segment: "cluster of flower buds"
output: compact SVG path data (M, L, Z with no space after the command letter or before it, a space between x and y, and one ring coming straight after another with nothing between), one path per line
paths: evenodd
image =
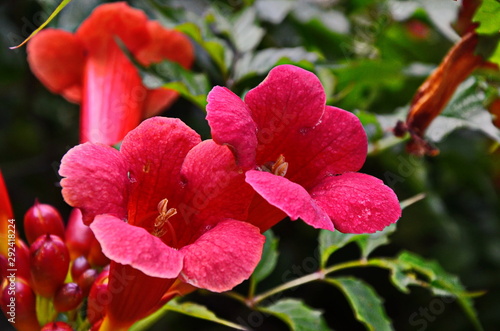
M53 206L36 202L26 213L24 219L24 228L28 246L20 239L16 237L15 248L15 265L11 265L8 257L0 253L1 284L0 306L6 316L18 330L72 330L92 317L91 325L95 323L103 313L105 306L96 296L101 290L106 290L109 260L102 254L101 248L90 229L83 224L80 211L76 209L72 212L66 229L60 214ZM88 299L89 304L84 304L89 294L94 292L94 297ZM8 270L16 270L9 274Z

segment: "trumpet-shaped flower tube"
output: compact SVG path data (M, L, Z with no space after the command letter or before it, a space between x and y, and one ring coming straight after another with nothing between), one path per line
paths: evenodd
M143 84L138 71L119 46L119 41L143 65L148 66L153 63L167 59L178 63L187 68L193 63L193 50L188 38L176 31L163 28L158 22L148 21L144 12L130 7L122 1L99 6L81 25L74 34L66 31L55 29L46 29L37 34L28 44L28 61L33 72L48 89L64 96L67 100L81 104L81 142L87 141L114 144L122 140L126 133L137 126L143 118L156 114L177 99L179 93L163 88L148 90Z
M233 155L226 146L219 146L210 140L202 142L197 134L177 119L155 117L145 121L125 137L119 151L105 145L88 143L77 146L68 152L62 160L60 174L65 177L61 182L65 201L82 211L84 223L89 224L101 246L105 255L112 260L108 285L112 296L103 324L103 328L114 329L126 328L158 307L163 296L177 279L198 287L218 292L228 290L250 276L260 258L264 238L257 227L238 220L247 218L250 199L253 193L236 164Z
M214 141L220 144L229 145L234 152L237 161L246 171L246 181L257 193L250 208L249 221L265 231L287 215L294 220L300 218L313 227L352 233L371 233L382 229L397 220L401 213L397 198L393 191L376 178L357 172L364 163L367 153L367 139L361 123L353 114L335 107L325 106L325 92L319 80L314 74L300 68L284 64L273 69L261 84L247 93L244 101L224 87L216 87L208 94L207 118L211 128Z

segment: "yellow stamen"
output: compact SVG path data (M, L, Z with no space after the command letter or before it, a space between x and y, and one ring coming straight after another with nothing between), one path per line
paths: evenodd
M284 177L286 175L288 168L289 163L285 162L285 157L281 154L274 163L270 162L271 163L267 163L260 168L264 171L265 171L269 172L275 175Z
M158 237L161 237L166 234L167 230L164 225L167 224L169 230L173 231L173 227L171 225L168 220L178 212L175 208L168 208L168 199L165 198L158 203L158 211L160 215L156 217L154 224L154 228L152 234Z

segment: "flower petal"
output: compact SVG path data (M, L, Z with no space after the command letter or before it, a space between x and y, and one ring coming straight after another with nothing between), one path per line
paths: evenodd
M99 5L91 14L80 26L75 34L81 39L91 56L100 56L106 53L109 45L116 45L114 38L118 37L125 45L129 51L134 52L145 45L150 41L150 36L147 27L147 17L143 11L132 8L124 2L117 2Z
M216 292L228 291L249 277L260 260L265 237L260 233L258 228L244 222L227 220L219 223L212 229L203 234L196 242L181 249L184 254L184 266L180 276L182 280L197 287L207 289Z
M155 117L144 121L141 125L126 136L121 146L121 152L126 159L129 166L130 187L128 213L128 222L134 225L149 228L151 219L147 219L151 215L153 220L158 215L157 206L161 200L168 198L170 207L175 207L181 201L178 193L181 188L180 170L185 157L191 148L200 142L200 136L178 119Z
M88 56L85 71L85 82L83 100L81 110L81 142L96 142L111 145L120 142L128 132L138 126L142 117L144 103L147 95L147 91L136 68L116 45L110 45L106 53L101 56Z
M156 88L158 89L147 90L147 94L144 103L144 108L142 116L144 118L148 118L159 114L165 109L169 107L176 101L179 96L179 93L173 90L164 88Z
M85 57L83 45L79 39L74 35L66 31L53 29L49 28L41 31L31 39L27 46L28 62L32 71L35 75L51 92L63 95L67 100L77 103L81 101L83 78L83 71L85 64Z
M323 87L320 81L313 73L291 65L283 65L273 68L264 81L245 95L245 102L251 110L251 115L257 126L257 137L261 152L258 156L257 164L263 164L274 159L275 155L273 151L281 149L289 134L295 134L317 125L323 114L325 107L326 99Z
M183 200L185 205L178 210L187 222L197 221L206 225L212 225L225 218L240 219L246 219L250 202L254 192L250 185L246 184L244 174L236 164L232 153L227 146L219 146L212 140L206 140L193 148L187 155L181 171L181 176L186 183L185 187L187 192Z
M299 183L308 190L318 181L328 175L339 174L357 171L361 168L365 161L367 153L367 139L366 134L358 118L353 114L338 108L327 106L320 124L313 128L302 132L291 133L282 152L289 165L287 175L290 180Z
M334 228L327 214L320 208L303 187L283 177L277 176L270 173L254 170L246 171L246 180L254 189L258 193L270 204L282 210L293 220L300 218L306 223L316 228L333 230Z
M166 278L176 278L180 272L182 268L183 253L172 248L164 244L159 238L152 235L142 228L128 224L122 220L110 215L98 215L90 226L96 238L100 242L104 254L112 260L121 264L128 265L142 272L146 275L153 277Z
M127 175L127 163L117 150L108 146L98 144L86 143L71 149L62 159L59 174L64 177L61 181L62 191L63 196L66 202L73 207L80 208L83 216L83 220L86 225L90 224L96 215L106 213L112 214L119 218L125 218L127 214L127 189L129 182Z
M397 221L401 214L401 209L397 197L392 189L384 185L382 181L374 177L365 174L357 173L346 173L339 176L329 177L324 180L316 187L311 191L311 195L318 205L326 211L331 218L335 228L342 232L349 233L372 233L381 230L385 227Z
M249 109L242 100L227 88L216 86L212 90L208 95L207 114L207 119L211 128L212 136L215 142L219 144L227 144L234 150L238 164L249 169L255 166L257 139L256 135L257 129Z
M167 243L174 247L181 247L192 243L206 231L207 227L212 227L222 219L246 219L251 198L255 194L251 186L246 183L243 172L235 163L234 156L227 146L220 146L211 140L207 140L202 142L189 151L182 166L181 177L183 184L183 190L177 192L180 202L176 206L178 218L173 220L173 231L175 231L176 241L171 243L167 241L167 236L161 238Z
M175 279L168 279L149 276L138 270L128 265L124 265L111 261L110 266L108 288L106 299L105 314L103 325L98 330L128 330L135 322L144 318L154 313L160 306L162 302L162 298L175 281ZM99 312L105 308L97 302L93 308ZM97 301L102 298L101 296L97 295Z
M183 34L177 31L168 29L164 27L159 23L155 21L147 21L147 27L150 37L149 43L145 45L136 53L136 57L139 62L145 66L165 60L169 60L178 63L187 69L192 65L194 58L194 50L192 45L188 38Z
M137 60L145 66L160 62L164 60L169 60L178 63L186 69L191 67L194 59L194 52L192 44L186 36L177 31L164 28L162 25L155 21L148 21L147 26L150 35L150 39L149 43L140 48L135 55ZM156 115L169 106L178 98L179 94L173 90L162 88L149 90L146 100L143 117L146 118Z

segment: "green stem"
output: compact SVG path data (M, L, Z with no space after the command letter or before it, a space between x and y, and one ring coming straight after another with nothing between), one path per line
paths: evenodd
M385 138L379 140L373 143L369 143L368 150L367 154L372 156L377 154L389 148L406 141L409 140L409 135L406 136L402 138L396 137L392 135Z
M257 282L255 281L254 277L251 277L250 280L248 295L248 298L253 298L255 294L256 286Z
M57 314L53 305L52 298L48 298L37 295L36 300L36 308L37 318L39 322L42 326L52 321L54 321Z
M247 303L249 306L253 306L257 304L267 298L273 295L278 293L312 281L325 279L326 275L340 270L349 268L366 266L370 265L370 262L365 260L359 260L355 261L351 261L332 266L323 270L319 270L311 274L306 275L280 285L268 291L256 296L253 298L248 299Z

